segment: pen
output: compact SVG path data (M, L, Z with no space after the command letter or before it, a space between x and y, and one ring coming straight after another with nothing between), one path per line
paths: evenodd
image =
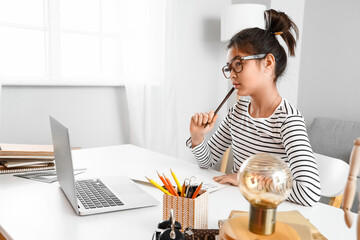
M171 194L158 184L153 180L147 177L145 177L148 181L163 192L168 195L173 195Z
M177 186L179 191L181 192L182 190L182 188L175 174L172 170L171 168L170 170L172 175L174 180L175 180Z
M200 191L203 183L201 183L197 188L191 198L194 199L195 199L198 194Z
M172 184L168 178L163 174L164 178L168 184L170 189L169 189L172 194L176 196L179 196L177 192L174 188Z
M160 179L164 185L167 190L171 193L172 193L172 192L168 184L164 179L158 172L157 170L157 173Z

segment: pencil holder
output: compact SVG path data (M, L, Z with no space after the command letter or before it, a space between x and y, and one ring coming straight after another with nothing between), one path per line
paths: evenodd
M205 190L201 190L199 193L199 196L194 199L163 194L163 220L166 220L170 214L170 209L173 209L175 220L180 222L182 227L182 232L186 227L191 227L195 229L204 229L208 228L208 197L209 193Z

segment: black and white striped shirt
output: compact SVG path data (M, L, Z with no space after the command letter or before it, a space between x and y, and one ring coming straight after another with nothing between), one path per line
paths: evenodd
M293 188L291 193L287 200L306 206L312 206L319 200L321 191L318 170L311 146L308 139L305 123L303 118L299 111L284 99L283 99L273 114L267 118L252 118L248 111L250 100L239 100L230 110L215 133L207 143L203 142L192 149L199 166L202 168L209 168L216 164L220 159L227 148L231 145L234 157L234 165L232 171L237 172L243 162L251 156L257 153L270 153L276 155L285 161L288 165L291 171L293 178ZM191 148L191 140L189 140L186 145Z

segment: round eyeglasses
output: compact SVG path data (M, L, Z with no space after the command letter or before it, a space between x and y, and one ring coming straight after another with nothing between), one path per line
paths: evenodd
M242 57L235 57L229 64L225 65L222 69L223 75L224 73L225 78L229 79L231 75L231 71L232 69L235 73L239 73L243 70L243 66L242 62L243 60L262 59L267 55L265 54L259 54L257 55L253 55Z

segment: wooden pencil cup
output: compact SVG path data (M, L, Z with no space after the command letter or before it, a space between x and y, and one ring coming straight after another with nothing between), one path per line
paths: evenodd
M205 190L201 190L198 196L194 199L163 194L163 220L167 220L170 213L170 209L173 209L175 220L181 223L182 231L187 227L191 227L195 229L204 229L208 228L208 197L209 193Z

